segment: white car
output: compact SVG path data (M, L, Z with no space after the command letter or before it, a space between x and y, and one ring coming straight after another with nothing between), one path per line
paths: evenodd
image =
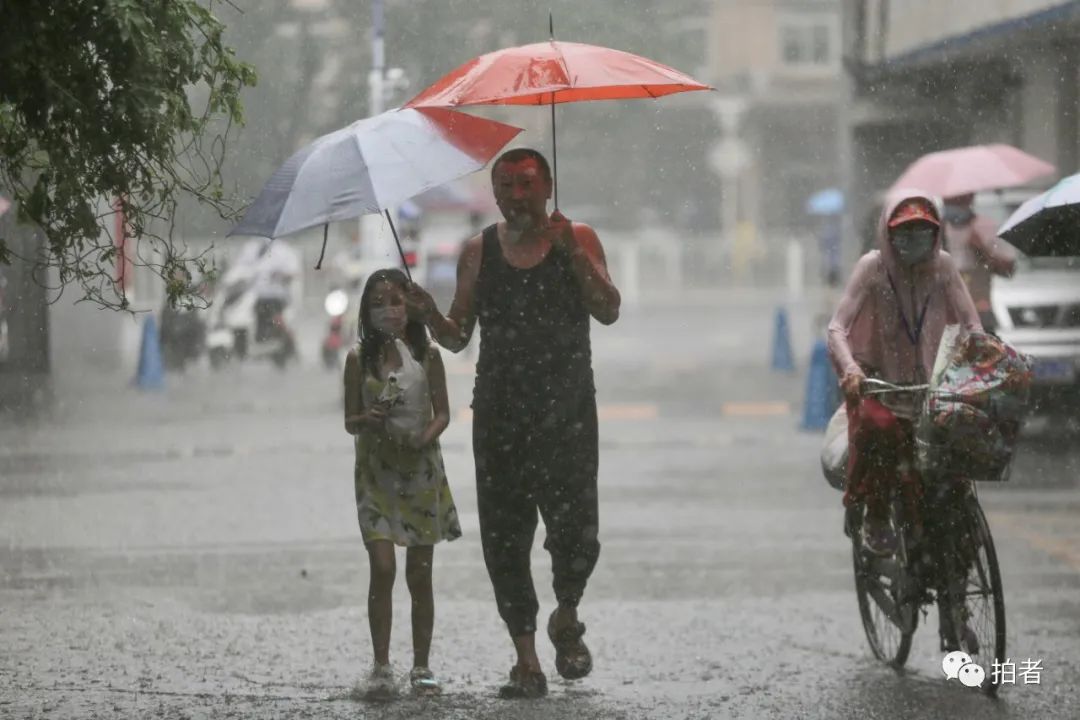
M1080 407L1080 258L1022 258L1013 279L996 278L992 287L991 304L998 326L998 333L1006 342L1032 357L1034 364L1034 398L1037 410L1051 414L1076 414Z
M991 304L999 336L1018 350L1030 356L1034 363L1034 402L1038 412L1051 415L1075 415L1080 408L1080 258L1027 258L1021 254L1013 278L994 277L991 288ZM979 213L992 219L1000 226L1019 205L1037 193L1037 189L1017 189L1000 192L979 193L974 206Z

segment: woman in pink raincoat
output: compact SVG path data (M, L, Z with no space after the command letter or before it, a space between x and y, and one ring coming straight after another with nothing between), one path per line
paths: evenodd
M921 487L914 466L914 408L888 407L874 398L862 396L862 381L871 376L899 385L927 383L944 330L948 324L959 324L968 331L982 331L976 308L952 257L942 250L941 209L928 194L913 190L900 190L889 194L877 227L877 248L865 254L858 262L828 329L829 351L846 398L849 421L849 465L844 501L846 508L861 504L866 508L862 526L863 544L871 551L885 556L894 553L897 540L889 519L887 500L890 488L899 482L909 503L916 500Z

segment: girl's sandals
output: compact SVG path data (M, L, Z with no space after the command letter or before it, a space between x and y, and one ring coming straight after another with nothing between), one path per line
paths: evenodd
M410 674L410 686L414 694L426 696L441 694L441 685L433 673L428 667L418 667L413 668Z
M376 664L365 681L354 692L355 696L363 700L374 702L382 702L394 699L397 695L398 690L392 666L388 664Z
M570 680L584 678L592 671L592 658L589 650L582 639L586 629L584 623L576 622L572 625L556 630L555 623L556 611L550 616L547 630L548 635L556 650L556 669L563 678Z

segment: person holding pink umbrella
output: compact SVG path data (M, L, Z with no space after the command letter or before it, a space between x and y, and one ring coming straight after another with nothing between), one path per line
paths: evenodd
M955 260L975 304L984 328L991 332L997 327L990 303L990 293L993 276L1011 277L1016 269L1017 253L1011 246L997 237L995 224L988 218L979 215L973 211L974 193L945 198L945 246Z
M992 223L974 213L972 208L975 192L1021 186L1054 173L1056 168L1047 162L1004 143L962 147L930 153L920 157L905 170L893 185L893 189L916 187L945 199L945 249L953 256L967 285L985 328L992 329L995 325L990 303L990 288L993 275L1010 276L1015 271L1016 253L1010 246L998 239Z

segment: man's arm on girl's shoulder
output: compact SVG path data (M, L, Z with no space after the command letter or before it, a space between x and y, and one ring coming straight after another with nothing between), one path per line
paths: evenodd
M475 326L475 295L482 257L482 235L477 235L465 241L458 259L455 293L449 310L445 318L436 308L425 320L436 342L452 352L458 352L467 346Z

